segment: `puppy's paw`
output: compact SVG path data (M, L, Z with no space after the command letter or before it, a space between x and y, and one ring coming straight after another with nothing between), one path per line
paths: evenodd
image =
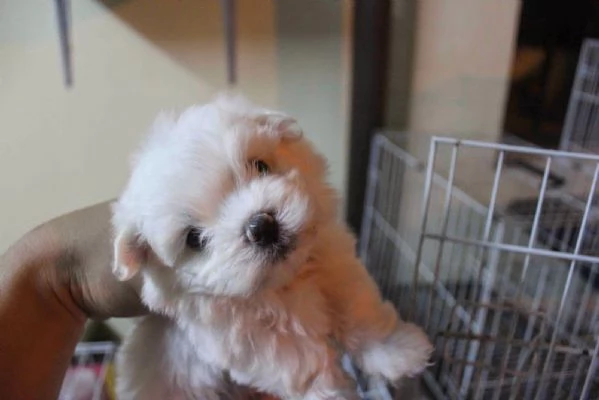
M424 331L419 327L410 323L401 323L397 330L390 335L385 341L370 345L362 354L361 366L364 372L371 376L382 377L391 382L396 382L405 377L411 377L420 374L429 364L429 360L433 350L433 347Z

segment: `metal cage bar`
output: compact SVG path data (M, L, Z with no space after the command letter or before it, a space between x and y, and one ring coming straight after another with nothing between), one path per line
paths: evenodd
M599 47L599 39L585 39L581 49L566 114L560 145L560 149L565 150L596 152L599 148Z
M437 399L599 398L599 380L595 375L599 362L599 249L599 211L594 203L599 175L599 155L448 138L432 138L426 165L401 148L401 136L380 132L373 141L364 217L360 240L360 254L386 297L395 304L403 315L425 327L436 348L435 365L425 372L424 381ZM564 158L593 168L595 174L576 177L580 192L572 193L550 186L549 181L555 169L564 165ZM514 184L517 175L505 160L514 155L534 158L543 165L540 181L524 190ZM415 207L422 207L420 217L414 215Z

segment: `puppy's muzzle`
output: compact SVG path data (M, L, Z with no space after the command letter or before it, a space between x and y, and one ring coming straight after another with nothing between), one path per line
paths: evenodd
M279 224L274 215L269 212L262 212L252 215L246 224L245 230L245 234L250 243L252 243L260 247L267 248L277 244L280 240L281 233Z
M244 233L247 241L272 262L277 262L285 259L290 252L295 248L295 235L291 234L284 229L274 213L270 212L260 212L251 216L246 223Z

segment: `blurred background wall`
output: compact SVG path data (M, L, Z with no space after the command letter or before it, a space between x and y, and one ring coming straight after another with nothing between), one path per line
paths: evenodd
M393 3L390 55L390 84L387 94L387 107L386 124L389 129L405 131L403 146L413 155L425 161L429 148L430 138L435 135L491 141L502 140L504 112L511 78L512 61L520 12L520 0L489 1L467 0L398 0ZM404 225L415 231L419 230L423 181L406 178L402 186L401 219ZM488 177L477 175L478 171L474 166L464 178L475 188L477 182ZM399 75L406 79L392 78Z
M501 138L504 112L510 80L512 56L516 38L520 0L491 1L465 0L423 0L417 2L410 96L406 126L409 131L421 133L415 140L410 140L410 150L421 155L421 145L428 149L428 138L433 134L494 141Z
M51 217L117 196L128 175L128 158L158 111L165 109L180 109L190 104L207 100L226 85L226 62L220 0L155 1L151 0L72 0L74 87L66 90L63 83L54 3L42 0L0 0L0 191L2 195L0 251L33 226ZM501 140L520 14L520 1L482 2L475 0L394 0L389 3L388 55L384 83L384 119L379 127L407 131L407 148L416 156L425 155L430 135L448 135L489 140ZM345 198L350 185L363 186L360 179L349 175L350 145L350 114L354 60L365 55L352 55L354 20L354 1L296 0L237 1L238 88L260 104L283 109L298 118L309 137L330 161L331 180ZM409 210L419 206L420 188L404 189L415 194ZM359 153L368 154L366 145Z
M158 112L163 109L180 109L192 103L206 101L217 91L226 86L224 40L220 4L217 0L156 1L152 0L71 0L74 73L74 87L67 90L63 84L54 2L42 0L0 0L0 253L27 230L48 219L66 212L117 196L127 179L129 156ZM291 1L237 1L238 69L239 88L252 99L267 106L279 107L299 118L307 134L331 161L331 180L342 193L345 189L346 176L348 95L351 9L349 1Z

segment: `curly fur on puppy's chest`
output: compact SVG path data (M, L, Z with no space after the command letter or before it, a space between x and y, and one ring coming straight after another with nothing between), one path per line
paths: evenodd
M279 386L281 380L291 380L290 384L300 393L313 377L313 375L333 358L341 357L331 345L331 337L334 331L334 322L325 298L315 283L308 279L298 279L290 286L274 291L265 293L250 302L239 300L207 298L200 299L189 310L189 314L180 317L178 324L187 337L195 351L207 362L229 372L238 383L265 388ZM293 376L281 376L282 371L293 371ZM258 370L265 372L260 374L252 374Z

